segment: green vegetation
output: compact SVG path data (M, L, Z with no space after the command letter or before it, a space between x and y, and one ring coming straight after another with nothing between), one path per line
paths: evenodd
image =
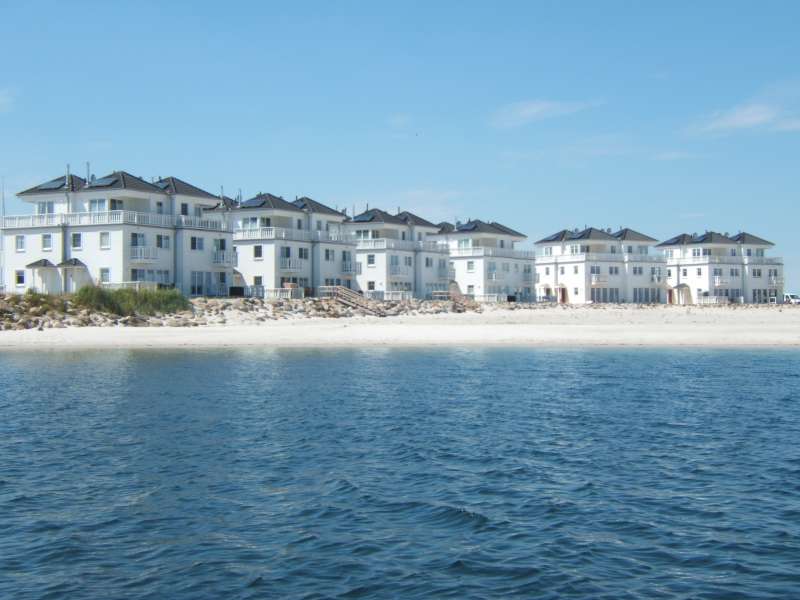
M172 289L144 290L123 289L109 290L98 287L87 286L82 288L73 296L72 300L75 305L98 312L104 312L122 316L139 315L153 315L157 313L171 313L186 310L190 307L190 303L178 290Z
M23 303L28 309L36 307L63 313L66 309L66 304L63 297L39 293L29 289L24 295L12 299L12 303L17 304Z

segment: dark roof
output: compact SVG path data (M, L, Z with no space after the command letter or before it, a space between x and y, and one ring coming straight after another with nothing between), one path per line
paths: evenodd
M610 240L617 241L617 238L604 230L592 227L590 227L573 234L567 239L572 240Z
M313 213L326 214L340 216L345 216L343 212L338 211L308 197L304 196L295 200L292 204L298 208L303 210L307 210Z
M237 208L240 209L257 209L262 208L289 211L298 212L303 212L300 208L282 198L269 193L260 193L254 197L241 203Z
M159 179L154 185L167 193L174 195L183 195L204 198L213 199L219 201L220 197L212 194L185 181L175 177L171 176Z
M658 244L657 243L657 247L666 246L685 245L691 242L693 238L690 234L683 233Z
M454 232L455 228L453 224L446 221L443 221L439 223L438 222L437 227L439 227L439 233L442 234Z
M524 234L508 227L499 223L495 222L489 223L494 227L502 232L506 233L508 235L521 237L526 238L528 237Z
M85 180L75 175L69 175L69 185L65 187L65 182L67 178L66 174L59 177L33 187L18 193L18 196L46 194L51 194L59 192L72 192L79 191L85 184Z
M745 232L741 232L731 238L735 241L741 244L763 245L774 246L773 243L757 236Z
M729 237L719 233L710 231L698 236L695 236L690 243L693 244L735 244L736 242Z
M380 209L369 209L352 218L352 222L357 223L385 223L406 225L405 221L398 217L390 214Z
M96 189L111 190L123 189L148 193L156 193L165 194L163 189L138 177L132 175L124 171L116 171L101 178L94 178L84 186L83 190L92 190Z
M50 261L46 259L41 259L26 265L26 268L30 269L37 268L56 268L56 266Z
M657 240L648 236L631 229L627 228L623 228L612 235L619 240L626 241L654 242L658 241Z
M426 227L437 228L438 226L408 211L404 211L399 213L398 213L397 217L401 219L407 224L413 226L422 226Z
M566 229L563 229L534 243L538 244L541 243L555 242L559 242L564 241L569 238L572 234L572 232Z
M71 267L86 268L86 266L83 262L76 258L71 258L61 262L56 266L61 267Z

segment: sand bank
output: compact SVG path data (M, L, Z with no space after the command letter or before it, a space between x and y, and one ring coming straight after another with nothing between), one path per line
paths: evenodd
M309 318L275 321L259 324L233 324L186 328L90 327L0 332L0 350L140 348L355 347L383 346L412 347L470 346L588 347L607 346L630 347L684 346L693 347L800 347L800 307L780 306L738 307L598 306L594 307L547 307L524 310L488 309L481 313L418 315L383 318L361 317L342 319Z

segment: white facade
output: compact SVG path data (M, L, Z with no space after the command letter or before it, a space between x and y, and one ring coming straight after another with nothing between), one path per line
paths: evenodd
M355 242L347 236L342 225L347 216L307 198L290 202L270 194L260 194L232 210L234 229L233 237L238 259L237 272L249 294L262 295L269 290L280 289L289 285L304 289L304 293L311 294L321 286L338 285L353 288L357 269L355 261Z
M234 261L231 232L223 214L208 216L207 211L216 205L217 200L209 194L173 178L159 182L163 188L123 172L116 172L88 183L76 176L61 177L21 193L18 197L32 204L35 214L4 217L2 233L5 251L2 279L6 291L21 293L31 289L49 293L71 293L86 285L100 285L110 287L139 287L174 286L187 295L225 295L231 280Z
M439 233L430 237L448 248L451 278L458 286L461 293L480 301L505 301L510 297L525 301L532 300L534 291L534 252L517 249L517 245L527 238L523 235L497 223L486 223L478 220L454 225L443 223Z
M660 244L665 256L669 289L669 302L678 304L719 303L735 302L756 303L782 302L784 291L783 258L766 256L773 243L746 233L740 233L732 237L714 232L707 232L701 235L682 234Z
M656 240L629 229L623 229L613 234L608 230L589 228L581 231L563 230L536 242L536 287L538 300L575 304L614 302L645 303L662 303L667 301L665 269L665 259L655 248Z

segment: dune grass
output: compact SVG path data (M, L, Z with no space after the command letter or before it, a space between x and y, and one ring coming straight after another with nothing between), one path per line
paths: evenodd
M80 289L72 298L74 304L86 309L123 316L138 315L153 315L157 313L171 313L186 310L191 306L189 302L177 289L138 290L128 289L110 290L98 287L87 286Z

